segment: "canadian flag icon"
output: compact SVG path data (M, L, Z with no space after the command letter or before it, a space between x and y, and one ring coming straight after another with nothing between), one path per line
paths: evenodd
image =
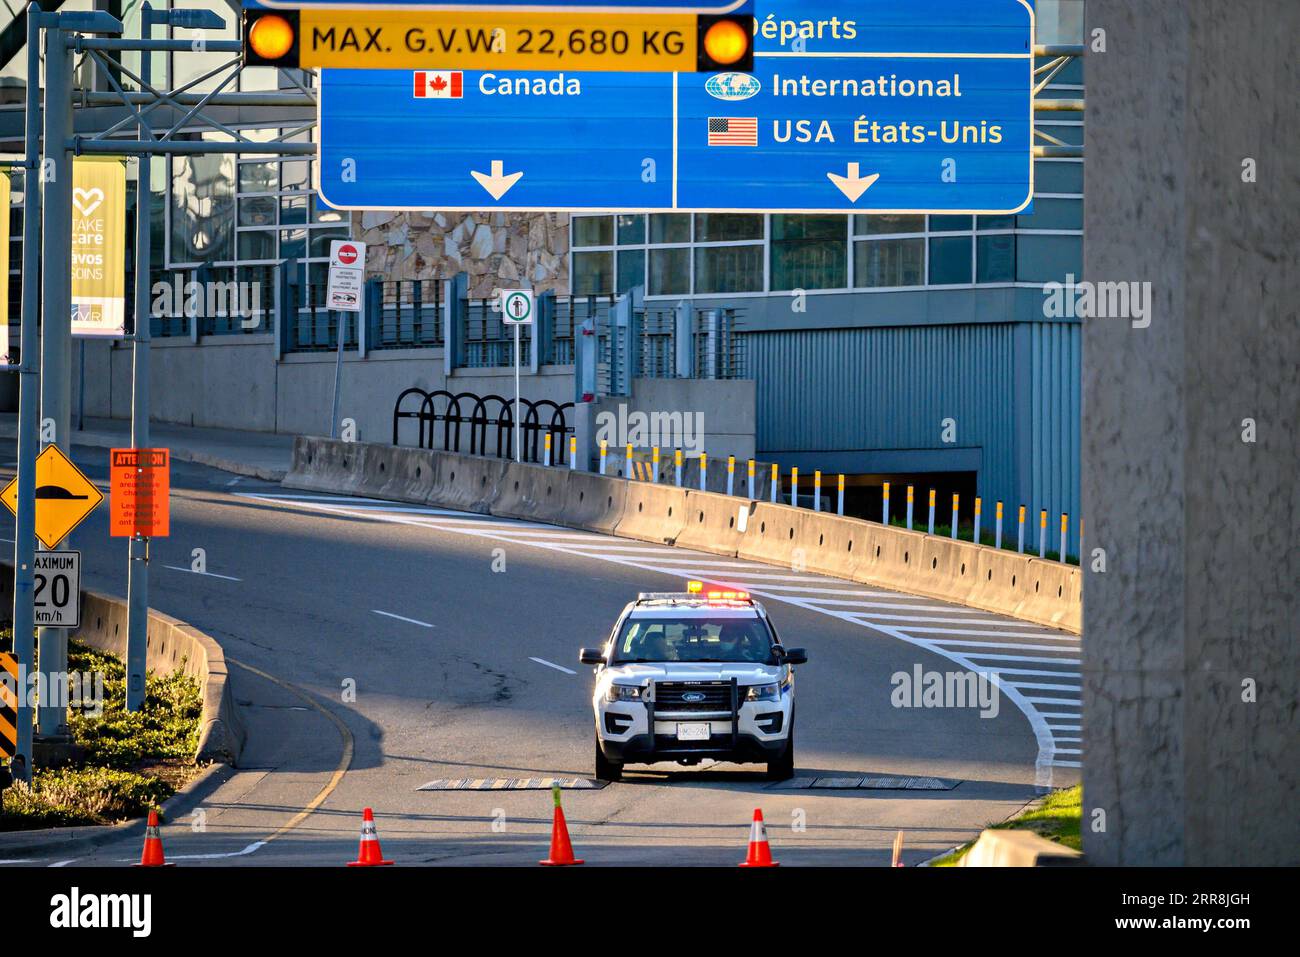
M414 98L463 98L462 71L414 71Z

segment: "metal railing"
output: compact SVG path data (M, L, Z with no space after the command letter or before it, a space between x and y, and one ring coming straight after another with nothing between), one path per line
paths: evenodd
M409 280L373 280L368 283L367 350L432 347L438 347L444 344L443 325L445 320L444 303L444 282L439 279Z
M513 400L494 394L482 396L467 392L454 394L445 390L426 391L412 386L399 394L393 409L393 445L400 445L402 420L413 419L417 424L416 447L507 458L514 458L515 421ZM565 411L574 407L572 402L560 404L549 400L531 400L520 399L522 461L558 464L563 460L567 437L575 431L567 422Z

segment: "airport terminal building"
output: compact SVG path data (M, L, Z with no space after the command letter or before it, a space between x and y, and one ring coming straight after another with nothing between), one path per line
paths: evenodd
M367 440L390 441L394 399L406 387L509 393L509 341L486 305L497 289L523 287L555 293L554 320L523 389L531 398L575 399L574 329L585 317L608 323L617 299L639 289L642 341L635 382L622 392L604 378L601 390L634 406L703 412L711 452L748 454L802 472L846 473L861 513L885 481L948 493L1016 507L1079 515L1080 320L1044 310L1044 285L1082 274L1083 159L1036 158L1032 214L1015 216L473 213L332 210L318 197L312 158L223 155L154 159L150 172L154 279L246 284L255 322L226 315L154 315L154 414L157 420L197 425L318 434L329 429L339 316L319 308L331 240L349 238L367 243L368 315L361 325L345 319L340 407ZM130 344L93 341L84 345L84 375L72 408L88 417L130 415ZM5 10L0 40L0 137L9 157L22 149L23 19ZM292 131L297 141L311 141L311 108L249 105L216 108L224 125L244 131ZM1038 44L1083 43L1083 0L1037 0ZM174 88L213 69L225 56L159 53L153 70ZM22 181L15 171L10 236L10 323L18 322ZM1035 126L1060 145L1083 145L1082 113L1043 111ZM1041 96L1083 98L1083 66L1077 58L1055 75ZM128 35L138 35L138 5L127 0L68 0L60 9L102 8L124 18ZM85 106L74 115L78 132L104 130L127 115L121 108ZM283 90L285 81L269 68L247 68L227 91ZM673 317L685 303L697 341L685 351L673 344ZM128 237L133 235L135 160L128 165ZM85 65L77 81L101 90L109 82ZM221 140L227 133L195 125L183 137ZM198 381L223 401L201 406L191 385ZM227 36L236 38L237 9L230 6ZM212 0L174 0L173 6L211 6Z

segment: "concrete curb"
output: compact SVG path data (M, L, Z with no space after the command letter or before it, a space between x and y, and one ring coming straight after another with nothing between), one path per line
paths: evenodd
M148 818L141 817L109 825L0 832L0 856L27 857L50 854L61 856L76 851L84 851L133 836L143 837ZM196 807L234 774L234 769L227 764L213 763L203 769L187 784L160 806L163 823L175 822Z
M707 552L820 573L846 580L963 604L1078 634L1081 630L1081 569L980 545L823 512L685 488L456 453L300 436L295 439L292 468L281 484L285 487L427 504L550 523L661 544L678 544Z

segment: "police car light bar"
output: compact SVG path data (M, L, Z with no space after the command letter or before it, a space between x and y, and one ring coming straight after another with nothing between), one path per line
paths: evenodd
M701 592L703 588L702 581L692 580L687 581L687 593L692 594L697 594Z

